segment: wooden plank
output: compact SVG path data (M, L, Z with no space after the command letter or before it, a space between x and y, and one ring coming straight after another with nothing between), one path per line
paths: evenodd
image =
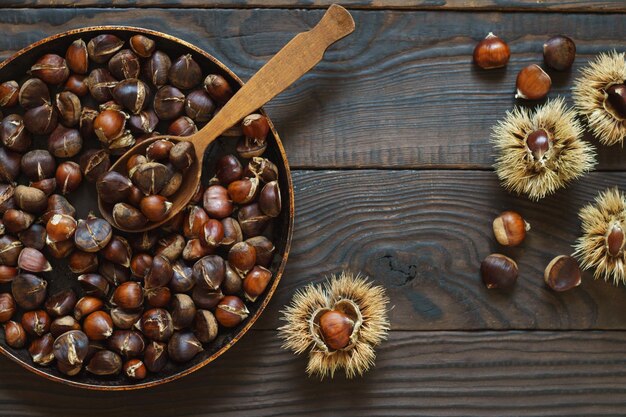
M569 95L569 87L578 69L594 54L616 48L623 49L626 30L621 14L570 14L365 11L353 12L357 26L356 33L334 46L322 63L267 107L284 140L293 167L305 167L489 168L492 162L492 148L488 142L490 127L514 105L513 92L517 70L528 64L541 61L541 45L550 34L563 33L573 36L578 45L579 55L573 72L556 76L551 96ZM322 10L168 10L156 9L146 13L141 10L88 9L79 11L67 9L16 10L0 14L0 28L7 36L0 37L0 57L6 57L16 50L44 37L67 29L100 24L133 25L168 31L209 51L246 79L297 33L313 26L322 15ZM470 61L475 42L492 29L509 41L514 55L507 69L486 72L476 69ZM618 150L602 148L599 169L624 169L626 165Z
M363 378L348 381L342 376L322 383L304 375L305 360L281 349L275 331L251 331L247 336L216 362L181 380L147 390L128 392L95 392L81 391L48 381L27 372L4 358L0 359L0 416L22 416L107 417L121 415L160 417L183 416L354 416L485 416L508 415L531 416L548 415L563 416L616 415L626 407L626 380L624 350L626 332L486 332L470 333L392 332L389 340L379 348L376 367Z
M544 12L559 11L592 13L597 12L626 12L626 7L621 0L594 1L554 0L509 0L505 1L491 0L472 1L468 0L448 0L434 2L430 0L347 0L340 2L343 6L356 9L441 10L455 10L520 11L536 10ZM185 8L324 8L336 2L335 0L221 0L210 2L203 0L56 0L5 0L4 7L24 7L39 8L62 7L102 7L145 8L150 7Z
M578 210L605 187L626 184L626 173L593 173L554 196L537 203L509 195L500 188L495 173L478 171L356 171L295 171L296 222L292 249L286 270L268 310L259 321L259 328L274 329L280 325L278 310L288 303L294 291L310 282L323 282L328 275L343 270L361 271L386 288L393 305L390 315L393 328L405 330L552 329L626 329L626 287L613 287L603 281L594 281L591 273L585 273L582 286L565 293L554 293L543 284L543 270L554 256L572 253L572 246L579 234ZM490 253L500 251L511 256L519 263L520 275L516 288L509 294L486 290L479 276L480 262ZM516 209L533 227L526 240L520 247L506 250L495 244L490 222L505 209Z

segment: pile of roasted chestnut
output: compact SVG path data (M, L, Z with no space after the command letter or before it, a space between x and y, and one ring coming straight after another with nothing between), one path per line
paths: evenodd
M166 217L171 204L168 200L182 185L182 175L195 159L192 144L158 140L142 155L135 155L128 163L128 177L109 170L112 159L136 143L157 134L157 128L167 134L181 136L194 134L233 94L224 76L210 74L204 78L200 67L190 54L174 59L157 49L155 41L138 34L126 41L107 33L87 41L75 40L63 56L48 53L33 63L27 79L0 83L0 105L5 115L0 126L0 311L5 343L13 349L27 348L35 365L53 365L70 377L84 370L95 375L125 375L137 381L162 370L169 362L186 363L215 340L221 330L238 326L249 314L246 303L255 301L265 290L273 277L269 269L274 259L273 219L281 213L277 166L263 156L270 123L260 113L246 117L231 136L239 136L235 152L221 155L214 163L215 176L208 181L208 188L200 185L188 207L157 230L140 233L119 233L105 220L91 214L80 220L70 200L84 179L95 185L102 200L114 205L114 221L132 230ZM50 291L55 277L48 259L65 259L77 285Z

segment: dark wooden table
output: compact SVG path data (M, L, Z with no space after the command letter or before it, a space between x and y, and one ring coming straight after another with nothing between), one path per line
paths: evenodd
M331 49L318 67L266 107L282 136L294 171L297 216L292 254L281 285L261 320L238 344L215 363L179 381L144 391L107 393L85 391L50 382L29 373L7 359L0 358L0 415L5 416L268 416L323 415L327 416L506 415L616 415L626 412L626 289L595 280L587 273L581 287L561 295L547 290L542 281L543 268L554 255L568 253L580 230L576 212L600 190L616 184L626 188L626 156L620 147L599 148L599 169L567 189L537 204L503 192L491 168L493 151L488 141L490 127L514 105L513 92L516 74L522 66L542 61L541 45L548 36L563 33L575 39L579 50L574 70L555 79L551 96L570 96L570 85L579 68L598 52L626 48L625 1L509 1L351 0L342 2L353 10L357 31ZM245 79L296 34L316 24L329 0L223 0L208 6L209 0L3 0L0 15L0 54L2 58L43 37L73 28L103 24L122 24L157 29L185 39L210 52ZM305 359L282 350L277 335L280 312L296 289L344 269L364 272L386 288L392 302L390 339L379 348L376 368L361 379L321 381L305 377ZM486 291L478 276L479 261L496 248L489 223L500 211L513 208L521 212L534 227L523 246L513 251L522 271L516 289L509 295ZM513 55L507 69L483 72L471 65L474 44L492 30L509 42Z

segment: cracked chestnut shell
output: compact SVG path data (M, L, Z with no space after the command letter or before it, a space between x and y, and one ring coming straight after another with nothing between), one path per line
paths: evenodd
M109 242L112 236L112 227L106 220L99 218L93 217L86 220L79 220L74 236L76 246L81 250L87 252L97 252L104 248Z

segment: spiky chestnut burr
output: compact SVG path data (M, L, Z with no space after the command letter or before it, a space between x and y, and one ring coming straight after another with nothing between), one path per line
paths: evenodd
M615 285L626 282L626 253L625 249L626 237L626 197L615 187L602 192L596 197L595 202L587 205L580 210L579 217L582 222L582 235L576 242L574 256L578 258L582 267L586 269L595 269L594 278L603 278L606 282L611 281Z
M495 170L504 187L510 191L528 196L530 200L538 200L564 187L570 182L592 169L595 164L595 153L592 146L581 139L583 130L580 124L575 118L575 112L567 108L561 97L547 102L533 111L522 107L518 107L507 113L505 118L493 127L492 142L497 152Z
M327 283L316 285L312 284L296 292L290 305L283 310L283 320L287 323L279 329L281 338L285 340L283 347L300 354L309 351L307 373L323 378L328 376L332 378L337 370L343 369L348 378L363 374L374 365L375 355L374 348L384 340L390 327L387 315L387 305L389 300L385 294L384 288L374 285L362 276L345 272L338 276L333 276Z
M619 143L623 145L626 134L626 88L624 84L626 80L626 54L614 51L609 53L602 53L592 62L581 70L580 76L575 80L572 94L576 109L586 120L592 133L597 137L602 144L610 146Z

